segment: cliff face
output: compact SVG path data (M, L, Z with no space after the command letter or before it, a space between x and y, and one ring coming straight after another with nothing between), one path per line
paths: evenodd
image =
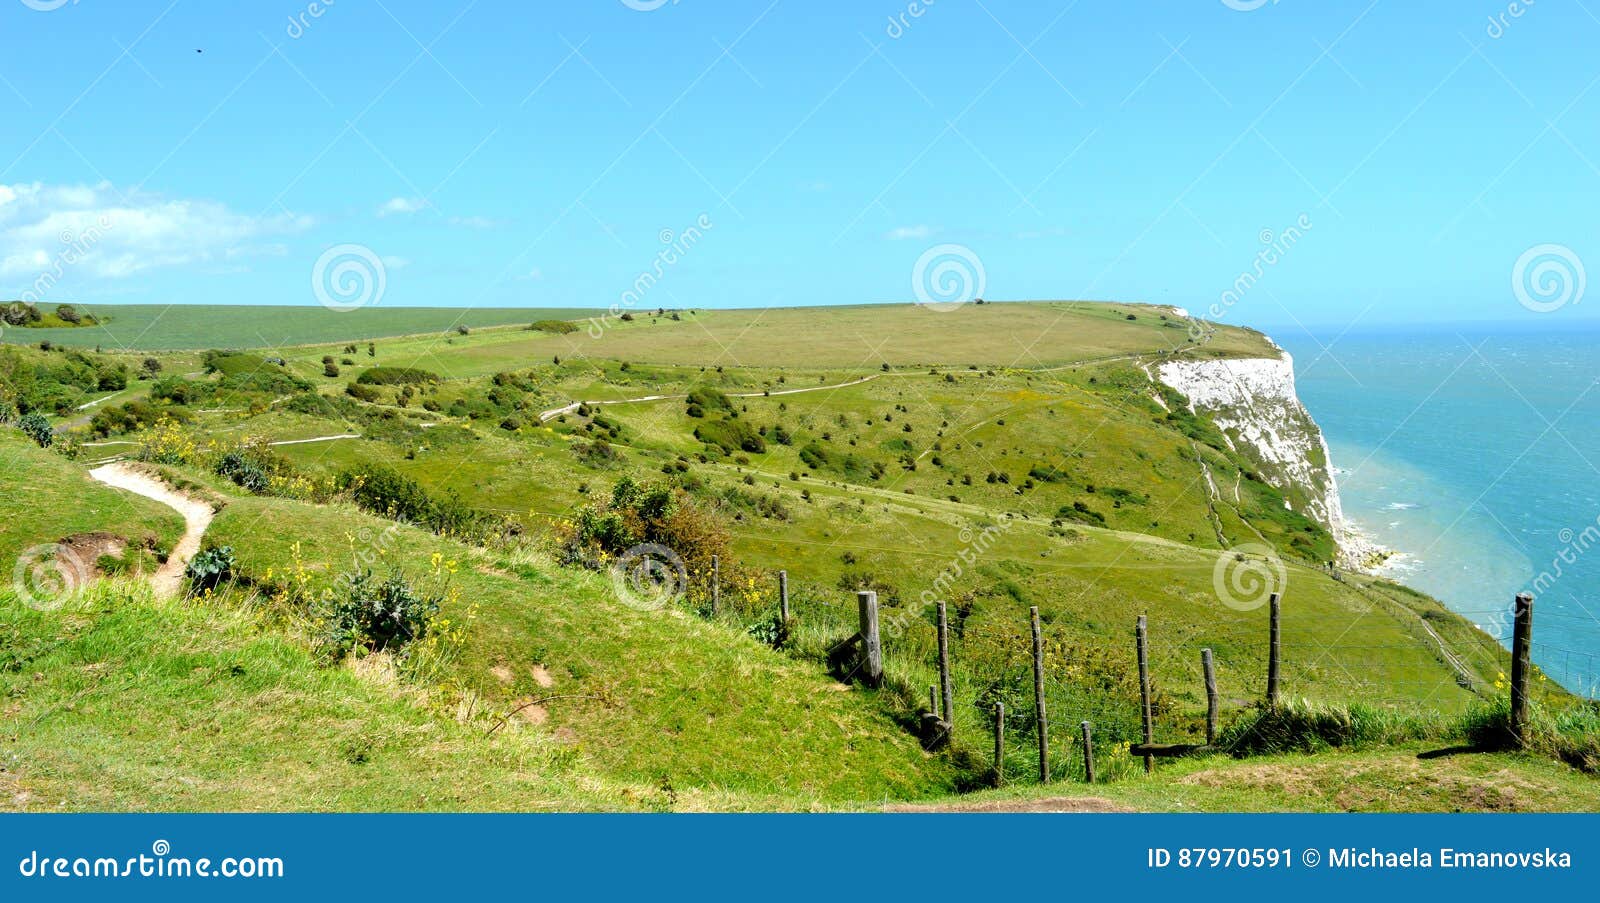
M1372 552L1346 525L1326 442L1320 430L1296 394L1292 358L1281 350L1278 357L1165 362L1156 369L1161 380L1188 398L1192 410L1210 417L1221 429L1235 450L1256 464L1261 478L1284 493L1289 506L1326 527L1338 543L1342 565L1358 568Z

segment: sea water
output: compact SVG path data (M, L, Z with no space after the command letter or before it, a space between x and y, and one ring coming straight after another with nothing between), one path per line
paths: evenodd
M1348 521L1396 554L1384 574L1434 596L1509 644L1511 600L1518 591L1535 592L1534 658L1554 680L1591 697L1600 693L1600 327L1539 326L1438 326L1325 333L1305 331L1274 336L1294 357L1299 395L1326 434Z

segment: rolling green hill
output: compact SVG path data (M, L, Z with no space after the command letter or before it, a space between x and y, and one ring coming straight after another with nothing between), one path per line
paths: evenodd
M1214 652L1226 731L1249 732L1262 712L1267 642L1264 573L1284 598L1285 693L1313 711L1353 709L1363 756L1454 735L1498 697L1507 655L1494 640L1433 600L1385 580L1330 570L1337 537L1308 501L1321 487L1284 483L1293 468L1264 472L1261 458L1152 374L1162 363L1277 356L1259 332L1191 324L1169 308L1121 304L978 304L946 313L905 306L639 314L589 330L480 329L356 342L343 332L279 353L157 353L154 372L134 355L7 349L0 403L51 415L62 455L37 449L6 429L0 473L34 494L7 493L0 507L8 549L93 529L169 543L177 522L137 498L129 516L64 502L111 493L83 476L84 463L117 455L144 458L171 482L221 504L205 543L233 552L231 579L191 611L113 584L50 616L14 604L0 635L51 688L24 694L22 791L113 808L245 805L220 789L138 791L139 772L115 761L153 757L215 780L267 780L281 761L161 746L153 735L113 740L114 712L90 707L106 742L67 762L48 750L78 717L60 710L87 686L72 661L111 675L174 668L170 629L215 639L203 667L272 658L271 676L217 684L217 713L185 718L186 730L236 735L323 763L337 791L284 790L261 805L382 808L858 808L887 800L926 803L988 781L988 735L995 702L1008 711L1007 773L1028 775L1035 741L1028 609L1042 614L1056 775L1077 773L1076 723L1093 721L1111 799L1161 809L1161 774L1202 787L1171 794L1172 805L1339 808L1335 794L1266 794L1248 761L1174 765L1143 779L1126 748L1141 732L1133 621L1148 618L1157 739L1193 743L1205 735L1200 649ZM448 623L403 655L328 657L330 614L364 568L450 584L436 617ZM674 518L688 593L659 611L631 607L608 562L655 520L616 499L657 497ZM854 593L877 590L885 628L886 686L868 691L836 668L839 645L855 631ZM952 629L954 743L930 753L915 730L936 681L935 601L946 602ZM482 761L486 777L513 770L516 792L497 797L488 778L454 796L439 794L449 764ZM106 696L162 712L201 688L179 679ZM1549 808L1569 777L1510 757L1541 789L1505 807ZM1272 763L1329 786L1337 769L1316 758ZM1344 808L1431 808L1447 797L1420 793L1410 802L1354 800ZM793 621L778 622L777 571L788 572ZM1053 789L1016 789L989 802L1025 807ZM114 779L105 790L83 790L99 756ZM1377 770L1350 759L1355 784L1377 786ZM714 611L708 561L719 552L722 578ZM604 548L585 536L633 537ZM411 761L443 742L438 762ZM1449 772L1467 787L1481 772Z

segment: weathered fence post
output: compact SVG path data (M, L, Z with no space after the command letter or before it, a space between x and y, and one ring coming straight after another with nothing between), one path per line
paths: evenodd
M929 712L937 717L940 713L938 691L937 685L930 685L928 689L929 693Z
M1201 653L1207 702L1206 735L1206 744L1210 746L1215 744L1218 732L1219 712L1219 701L1216 680L1213 653L1210 648L1204 648Z
M1520 593L1515 598L1513 642L1512 646L1510 714L1510 730L1518 745L1525 745L1525 731L1528 719L1529 699L1528 688L1531 669L1531 638L1533 615L1533 596L1527 593Z
M1037 732L1038 736L1039 770L1041 782L1049 782L1050 776L1048 741L1048 725L1044 687L1044 667L1042 630L1038 606L1030 608L1031 621Z
M1279 593L1273 592L1269 598L1270 611L1269 618L1269 652L1267 690L1267 705L1275 710L1279 704L1281 656L1281 606Z
M712 559L711 613L715 616L718 612L720 607L720 563L719 556L713 554Z
M1081 731L1086 782L1091 784L1095 783L1095 776L1092 734L1092 726L1090 721L1085 720L1080 723Z
M994 777L995 785L1000 787L1004 782L1004 730L1005 708L1003 702L996 702L994 709Z
M941 600L937 604L938 624L938 646L942 717L950 726L948 730L953 735L953 692L950 663L948 625L946 603Z
M1136 630L1137 658L1139 677L1143 734L1143 744L1148 747L1153 743L1153 718L1151 698L1151 687L1149 673L1147 619L1141 615L1137 620ZM1144 763L1146 772L1152 772L1154 767L1154 757L1146 752Z
M863 680L869 686L876 688L882 686L883 676L882 653L879 625L877 592L868 590L858 591L858 608L862 649L862 662Z
M790 612L787 570L780 570L778 574L780 601L780 616L782 624L787 625L790 619Z

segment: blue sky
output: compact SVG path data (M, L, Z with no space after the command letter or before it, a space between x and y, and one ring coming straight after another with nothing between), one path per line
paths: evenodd
M358 265L383 269L382 306L605 306L617 303L642 271L661 272L641 306L726 307L914 300L918 260L938 245L966 248L967 277L991 299L1090 298L1172 303L1250 325L1588 319L1600 308L1577 293L1581 262L1600 263L1594 212L1600 193L1600 2L1349 2L1210 0L1067 4L964 0L905 2L773 0L575 3L324 0L318 17L307 3L95 2L1 0L0 298L35 292L48 301L317 304L313 275L331 247L355 246ZM1526 283L1552 278L1553 313L1533 314L1512 287L1520 258ZM705 218L694 245L663 266L659 252Z

